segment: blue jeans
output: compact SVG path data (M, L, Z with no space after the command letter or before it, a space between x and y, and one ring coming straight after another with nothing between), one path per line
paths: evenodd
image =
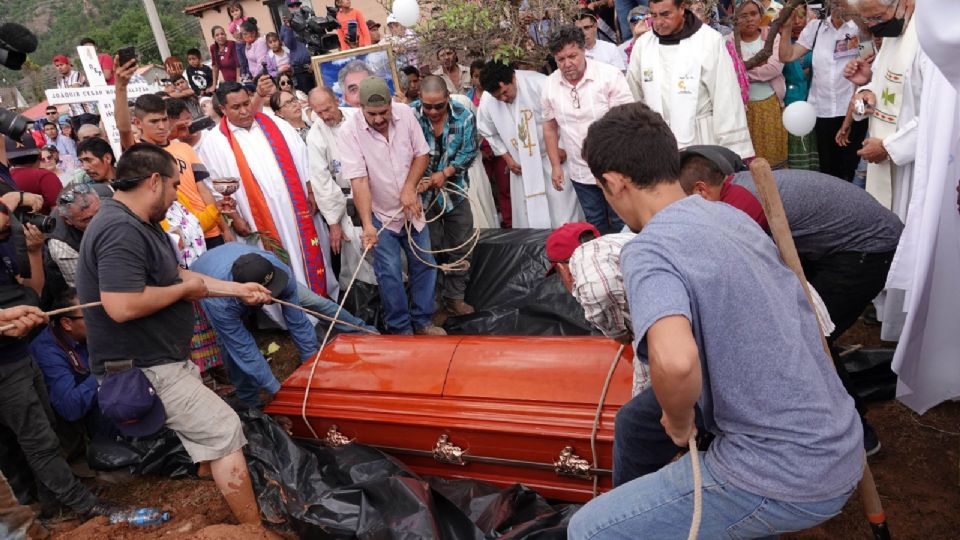
M381 302L384 312L384 321L388 332L392 334L412 334L414 330L430 325L434 309L434 297L436 286L436 269L421 262L417 256L431 264L436 264L433 255L425 252L431 249L429 228L425 226L420 232L413 229L412 236L414 242L420 249L415 256L406 231L402 228L398 233L385 228L380 234L374 252L373 268L378 282ZM411 299L409 305L403 282L401 252L406 252ZM379 230L382 225L374 216L372 225Z
M866 189L866 180L868 163L865 159L861 159L855 172L853 180L854 185L863 189Z
M305 308L333 318L337 312L338 304L326 298L315 293L307 287L298 284L297 292L299 304ZM377 333L376 329L353 315L345 309L339 312L338 320L364 328ZM360 333L360 331L340 324L335 325L335 333ZM329 326L330 322L322 319L318 322L325 328Z
M648 388L622 406L616 415L615 420L613 455L613 486L618 487L640 477L656 472L668 464L684 449L675 445L666 433L661 423L662 410L651 388ZM695 406L695 424L702 434L705 430L700 409Z
M604 197L602 190L599 186L572 182L578 199L584 213L586 221L595 226L602 234L619 233L625 224L611 207Z
M626 41L632 37L632 31L629 23L628 16L629 11L633 8L640 5L647 6L648 4L648 0L615 0L615 10L620 28L621 41Z
M656 538L671 539L687 537L693 512L694 486L690 453L657 472L634 480L589 502L573 516L567 529L570 540ZM784 502L753 494L715 477L700 455L703 507L699 534L700 538L764 538L812 527L840 513L853 490L841 496L822 501L799 503Z

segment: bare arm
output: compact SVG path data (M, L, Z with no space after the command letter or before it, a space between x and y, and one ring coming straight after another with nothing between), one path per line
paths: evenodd
M43 235L33 224L24 224L23 226L26 239L31 278L22 280L22 284L34 290L38 295L42 294L45 278L42 252L42 248L44 241Z
M136 66L136 60L132 59L125 65L118 68L116 72L115 83L115 119L120 136L121 142L121 147L125 150L136 143L132 128L132 123L128 103L127 87L132 76L135 72ZM118 56L115 60L115 65L119 64Z
M559 144L559 126L555 119L544 121L543 127L544 133L544 141L549 160L553 168L559 168L561 164Z
M101 291L101 300L107 315L116 322L121 323L151 315L181 300L197 300L207 296L207 288L203 280L194 275L176 284L164 287L145 287L141 292L111 292Z
M698 350L689 321L685 316L675 315L662 318L653 324L647 331L646 336L653 389L663 412L662 424L676 445L686 446L689 437L695 432L694 419L694 406L702 392L702 376Z

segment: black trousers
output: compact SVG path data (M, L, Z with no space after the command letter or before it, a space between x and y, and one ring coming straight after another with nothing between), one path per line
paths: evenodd
M432 207L426 211L428 220L435 219L428 224L431 243L431 249L435 251L463 246L453 251L434 255L438 263L452 262L460 259L469 250L470 245L462 246L470 236L474 231L472 212L468 201L463 200L453 209L437 219ZM469 274L469 270L450 272L437 272L438 283L437 288L442 298L453 300L462 300L465 296Z
M835 137L842 125L844 117L821 118L817 117L815 128L820 167L820 172L840 178L849 182L853 180L860 158L856 153L861 149L867 133L868 121L864 120L853 123L850 134L850 143L845 147L841 147L835 142Z
M832 352L834 341L853 325L870 302L883 290L894 253L894 251L882 253L843 252L827 255L814 260L801 257L801 262L807 279L820 295L835 326L834 330L827 340ZM865 406L857 396L852 386L849 375L835 352L833 358L838 373L844 386L852 397L861 416L865 413Z
M42 373L31 357L27 356L19 360L0 364L0 423L9 428L14 434L41 489L45 488L54 495L59 502L82 514L88 511L97 501L96 497L75 478L65 460L61 457L59 441L51 425L53 415L48 403L47 393Z

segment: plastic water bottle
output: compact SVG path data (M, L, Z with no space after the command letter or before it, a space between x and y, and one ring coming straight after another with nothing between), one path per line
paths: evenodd
M169 521L171 517L169 512L164 512L157 508L141 508L139 509L114 513L109 516L109 521L111 524L126 523L138 526L146 526L161 525L167 521Z

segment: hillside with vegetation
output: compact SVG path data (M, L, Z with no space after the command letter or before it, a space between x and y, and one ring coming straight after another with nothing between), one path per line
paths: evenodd
M61 53L76 57L75 49L82 37L90 37L97 42L99 48L112 54L120 47L135 45L142 63L159 63L161 59L149 25L143 3L139 0L38 0L30 3L19 0L0 0L0 22L12 22L24 25L37 35L39 42L38 50L29 55L23 71L13 71L0 66L0 86L17 85L29 103L35 103L43 98L43 90L54 86L56 74L51 64L53 56ZM188 48L200 46L203 42L198 19L183 13L183 8L200 0L155 0L171 53L182 57Z

